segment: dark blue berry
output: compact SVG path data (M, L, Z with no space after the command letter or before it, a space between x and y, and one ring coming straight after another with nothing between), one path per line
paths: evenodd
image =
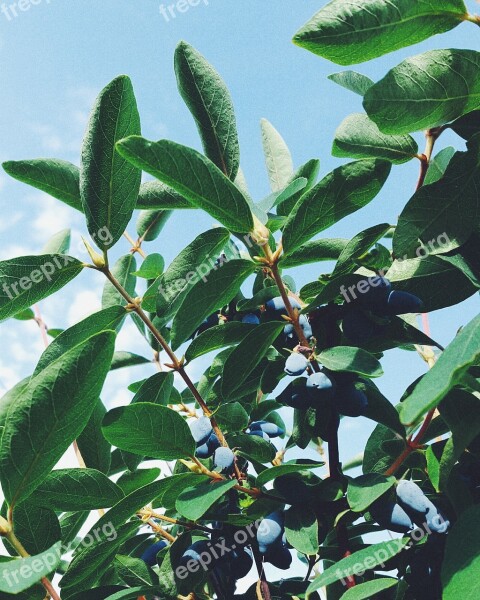
M257 531L257 539L259 546L259 551L263 554L267 551L268 547L281 540L284 530L284 513L281 511L275 511L264 518L261 522Z
M213 455L214 451L221 446L220 442L219 442L218 438L214 432L212 432L206 443L201 445L197 447L196 452L196 457L206 459Z
M233 472L235 456L231 449L225 447L221 447L216 449L213 455L213 459L214 469L222 473L227 474Z
M374 312L384 309L387 303L387 300L392 288L389 280L384 277L376 276L367 279L359 283L355 288L356 300L357 303L365 308Z
M242 323L252 324L257 325L261 322L258 316L253 313L245 314L242 318Z
M309 364L308 359L303 355L299 353L295 352L290 354L286 361L285 366L285 372L289 375L294 376L298 376L303 374L307 368Z
M282 570L286 570L290 568L292 560L292 556L286 545L281 541L268 547L265 556L265 560L270 563L277 568Z
M398 315L410 313L418 313L423 311L423 303L421 299L411 293L400 291L394 291L389 294L386 307L385 314L390 315Z
M309 395L305 384L306 380L301 378L302 385L296 385L292 383L287 386L277 398L280 403L285 404L296 409L305 410L309 408L311 404L311 399Z
M368 406L368 400L366 395L363 391L356 388L354 383L351 383L338 388L336 396L336 408L341 415L353 417L357 417L364 414Z
M266 302L266 307L267 313L272 313L287 314L287 312L284 301L281 297L276 297L271 299ZM297 308L299 311L302 308L300 304L295 298L289 297L290 305L291 303L292 308Z
M252 422L249 427L250 431L261 431L266 434L271 438L280 436L284 434L284 432L281 428L274 424L266 421L258 421L256 422Z
M415 526L412 520L400 505L388 499L379 498L370 506L369 511L372 517L380 526L392 531L400 533L406 533L414 529Z
M197 445L201 445L207 442L208 439L213 431L213 429L209 418L204 416L195 420L190 423L190 430L195 441Z
M320 399L330 400L334 397L336 386L335 382L331 379L323 372L317 372L310 375L307 379L307 383L306 385L309 396L314 401Z
M164 541L158 541L146 549L141 556L141 560L143 560L147 565L152 566L156 565L157 563L156 559L157 555L161 550L167 546L167 543Z

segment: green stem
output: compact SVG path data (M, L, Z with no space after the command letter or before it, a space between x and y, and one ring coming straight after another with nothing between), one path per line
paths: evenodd
M14 549L15 549L19 556L26 558L30 557L30 554L27 552L22 544L14 534L13 530L10 530L5 536ZM50 596L52 600L62 600L58 594L50 581L47 577L41 578L41 582L43 586Z

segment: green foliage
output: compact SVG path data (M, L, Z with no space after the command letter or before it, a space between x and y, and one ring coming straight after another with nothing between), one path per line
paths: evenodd
M62 288L87 267L105 277L101 310L66 329L48 329L51 340L32 372L0 397L0 481L5 501L0 524L6 555L1 557L0 598L43 599L51 578L58 575L64 600L116 600L166 598L318 599L325 589L327 599L477 598L479 592L480 316L463 326L444 348L418 327L417 315L459 304L480 290L479 137L479 52L439 48L403 60L376 83L351 69L328 76L331 81L363 97L364 113L352 113L338 126L332 148L333 157L359 159L336 167L317 182L321 162L314 158L297 167L282 135L264 118L260 124L270 195L258 201L251 198L240 164L239 140L231 95L219 74L196 49L182 41L176 49L174 65L179 91L196 123L205 154L170 140L151 142L140 136L140 120L130 79L121 75L105 87L93 107L82 148L80 167L58 159L7 161L2 165L8 174L83 213L90 236L102 252L90 251L91 265L69 256L70 229L60 231L47 241L40 255L11 258L0 263L0 319L16 318L18 327L44 326L34 305ZM295 34L294 43L343 66L366 61L453 29L463 21L479 22L460 1L332 0ZM378 197L388 213L389 199L383 187L391 171L409 160L419 160L420 175L415 193L406 191L402 213L389 212L388 223L373 223L352 237L316 237ZM383 376L383 353L405 351L412 362L422 356L430 370L413 381L395 407L372 381ZM359 416L376 422L362 455L350 458L338 438L349 419ZM204 210L218 225L204 232L171 231L173 210ZM130 313L145 347L139 354L113 345ZM142 374L128 379L129 404L121 405L104 380L129 373L133 366ZM128 254L110 254L136 210L136 241ZM240 596L235 584L254 563L267 576ZM80 468L57 468L70 445L76 450ZM185 238L184 248L169 262L168 234ZM448 128L463 139L434 153ZM284 270L306 265L313 281L306 281ZM414 525L425 529L420 540L416 535L392 538L387 531L410 533ZM298 554L306 569L288 571L293 552ZM281 581L272 581L270 564L287 572ZM425 129L426 147L420 150L414 133ZM222 560L208 552L222 547L231 555ZM435 531L435 510L449 532ZM142 170L156 179L141 184Z

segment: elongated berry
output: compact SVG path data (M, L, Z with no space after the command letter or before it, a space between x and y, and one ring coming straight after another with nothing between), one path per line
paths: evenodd
M257 325L261 322L260 321L259 317L253 313L245 314L242 318L242 323L253 324Z
M257 531L257 539L261 553L265 553L269 546L273 545L276 541L280 541L284 531L284 515L282 511L276 511L263 518Z
M147 565L152 566L156 565L156 560L157 554L168 545L165 541L158 541L150 546L145 550L141 556L141 560L143 560Z
M412 518L416 524L420 527L426 523L431 530L437 533L443 533L449 528L449 521L444 521L436 506L430 501L419 486L414 481L401 480L397 485L396 491L397 495L397 501ZM429 525L433 524L433 529Z
M268 300L265 305L267 313L274 313L287 314L287 312L284 301L283 301L282 297L275 297L275 298ZM289 297L290 305L291 303L292 308L297 308L299 311L302 308L299 302L295 298Z
M335 405L339 413L344 416L357 417L364 414L368 406L368 401L367 397L363 391L356 388L355 383L351 383L338 388L335 398Z
M273 423L265 421L259 421L255 422L252 422L249 427L251 431L257 431L259 430L266 434L271 438L277 437L283 435L284 431L279 427Z
M308 359L303 355L297 352L294 352L288 356L285 365L285 372L289 375L294 376L298 376L303 374L307 368L309 363Z
M213 430L210 420L204 416L195 420L190 423L190 430L195 441L197 445L201 445L205 443L210 436Z
M392 531L400 533L407 533L415 528L413 521L400 505L388 499L380 498L369 507L369 511L373 518L380 526Z
M265 560L270 563L277 568L282 570L286 570L290 568L292 560L292 556L286 545L280 539L280 541L268 547L265 556Z
M392 288L389 280L385 277L375 276L366 279L358 284L355 288L356 302L363 307L374 312L379 310L383 310L387 303L387 300Z
M423 309L423 304L422 300L413 294L407 292L394 290L389 294L385 311L385 315L397 315L411 313L420 313Z
M312 374L308 377L306 386L311 400L326 399L330 400L334 397L336 386L335 382L331 379L323 372L317 372Z
M234 464L235 456L231 449L225 447L221 447L216 449L213 455L213 460L214 468L222 473L226 474L232 472Z
M310 406L312 401L305 385L306 381L305 379L301 379L291 383L281 393L277 398L277 401L288 406L302 410L307 410ZM297 381L303 383L298 385L297 386Z
M221 445L216 435L213 431L205 444L197 446L195 455L199 458L205 459L211 457L216 449L220 447Z

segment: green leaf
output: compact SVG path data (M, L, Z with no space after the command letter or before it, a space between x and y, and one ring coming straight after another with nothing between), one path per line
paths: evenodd
M318 468L323 466L324 462L313 462L309 460L304 460L302 459L288 462L271 468L266 469L259 474L256 480L256 486L261 487L280 476L292 473L298 473L304 471Z
M440 461L440 476L438 482L438 489L445 490L447 486L447 482L452 469L464 451L480 433L480 420L479 399L473 395L462 390L454 389L448 395L440 405L440 412L442 417L447 424L452 434L445 444Z
M171 332L172 346L174 350L190 337L208 316L228 303L235 297L246 278L254 272L257 267L252 261L244 259L237 259L221 264L216 270L212 270L204 282L201 278L188 290L174 318Z
M154 577L148 567L143 560L129 556L118 554L115 557L114 564L120 578L129 586L142 585L153 585L154 581Z
M367 600L378 594L384 590L398 585L399 581L394 578L378 578L367 582L358 584L346 591L342 596L342 600Z
M428 312L456 304L467 298L476 292L477 288L461 271L438 256L430 255L420 258L401 260L395 260L385 276L393 283L394 289L412 293L422 299L424 306L424 312Z
M178 497L176 504L176 510L182 515L190 520L195 521L202 517L214 503L222 497L237 484L236 480L226 480L228 481L213 482L209 481L183 490Z
M85 540L97 539L94 531L103 532L105 536L110 535L141 509L156 499L162 493L174 477L169 478L154 482L137 489L126 496L115 505L93 525L84 537ZM79 552L84 545L80 545L77 552ZM166 506L162 501L159 505Z
M364 96L366 92L374 83L369 77L354 71L348 70L346 71L340 72L329 75L328 78L343 87L359 95Z
M165 263L164 258L160 254L156 253L152 253L147 256L143 261L140 266L139 270L132 273L132 275L146 279L155 279L161 275L164 269Z
M10 407L0 443L0 478L5 497L10 506L28 497L45 478L71 444L84 429L93 411L112 359L115 336L113 332L104 332L93 337L57 358L30 380L28 385Z
M347 490L347 498L350 508L355 512L363 512L376 500L394 486L396 481L395 477L388 477L375 473L370 473L354 478L349 478Z
M424 181L424 185L428 185L436 182L442 178L449 164L455 153L455 149L451 146L441 149L430 162L426 176Z
M401 406L400 415L402 423L408 424L416 422L425 412L437 406L440 402L453 387L461 382L469 367L477 362L480 357L480 316L478 316L465 326L439 357L433 368L426 373L415 387L413 391L404 401Z
M42 159L36 159L4 162L2 165L7 174L16 179L46 193L76 209L83 213L83 209L81 201L79 181L80 175L79 168L71 163L60 159Z
M200 356L217 349L234 345L242 341L248 333L254 329L255 325L238 322L230 322L207 329L192 341L187 350L185 356L189 362Z
M480 201L478 195L478 189L480 185L480 139L474 144L470 143L468 152L457 152L453 157L442 178L437 182L419 189L403 210L399 218L393 241L393 251L398 256L415 257L419 248L424 249L430 254L443 254L461 246L477 228L480 217Z
M319 544L319 525L315 513L309 508L305 506L297 505L289 508L285 513L285 532L287 541L300 553L308 555L317 555Z
M369 0L352 4L343 0L333 0L312 17L312 19L298 31L294 38L296 44L337 64L346 66L367 61L402 48L422 41L436 34L448 31L458 25L466 17L466 8L462 0L445 0L425 3L414 0Z
M70 246L71 236L71 229L63 229L57 233L52 236L45 245L42 250L40 254L67 254L69 250Z
M222 381L222 393L224 397L227 397L235 392L242 384L260 363L262 359L266 354L268 350L285 326L285 323L275 322L268 322L255 327L240 343L229 355L224 365Z
M360 348L345 346L338 346L323 351L318 354L318 358L321 364L333 371L344 371L353 372L370 377L378 377L382 375L383 371L380 362L371 354Z
M331 277L334 278L346 274L355 270L358 266L357 260L367 253L369 249L389 231L391 225L383 223L369 228L361 232L349 241L340 254L336 265Z
M57 511L71 511L92 510L111 507L125 496L120 488L105 475L98 470L85 468L81 469L76 469L61 469L52 471L40 485L37 489L33 501L36 505L52 508Z
M292 183L298 180L306 179L308 184L291 197L282 197L282 192L275 202L277 209L277 215L288 216L298 200L305 193L314 185L317 179L320 167L320 161L317 159L311 159L297 169L295 173L291 176L290 181Z
M153 361L137 354L125 351L116 351L114 354L110 370L114 370L127 367L148 364L149 364Z
M388 469L405 448L405 443L403 437L385 425L379 423L375 428L368 440L365 449L362 468L364 473L382 473Z
M42 354L32 376L38 375L44 369L63 355L74 348L84 343L94 336L102 332L116 329L126 316L126 312L124 308L120 306L113 306L106 309L96 312L59 334L45 350Z
M160 234L171 215L173 211L165 210L146 210L141 212L137 220L136 229L138 236L144 241L154 241Z
M368 399L368 405L364 413L364 416L389 428L403 437L406 437L405 428L400 421L398 412L386 397L385 397L371 380L362 380L361 382L357 382L356 386L364 391Z
M437 182L419 189L407 204L400 215L393 240L393 250L396 256L415 258L418 248L425 248L429 254L447 253L465 243L477 227L480 216L480 200L478 194L480 183L480 139L473 143L469 143L469 152L457 152L451 160L442 178Z
M9 561L2 565L2 572L0 578L0 591L12 594L17 594L29 588L34 584L54 571L59 564L61 559L61 543L57 542L53 547L38 555L16 560ZM22 577L17 577L20 572Z
M116 481L117 485L121 488L125 495L127 495L142 487L154 482L159 476L161 472L160 469L155 467L156 468L140 469L134 472L126 472Z
M15 258L0 262L0 321L12 316L28 308L32 305L56 292L77 276L83 270L83 264L73 257L60 254L48 254L39 256L27 256Z
M477 76L480 65L480 53L470 50L455 50L433 50L407 59L388 72L386 76L367 91L363 104L368 115L384 133L399 134L426 129L445 124L480 107L480 81Z
M88 585L88 589L91 589L92 585L97 582L104 573L107 566L111 564L121 545L130 539L139 526L138 522L130 522L117 528L113 533L110 529L107 534L99 528L93 544L82 546L78 553L76 553L60 583L62 590L73 589L76 591L80 590L82 585Z
M290 183L280 192L274 192L255 205L266 213L274 207L289 201L295 198L299 198L304 192L308 182L307 178L303 177L296 178Z
M209 62L195 49L187 43L182 41L177 47L175 53L175 69L179 91L193 116L195 120L202 142L205 154L229 179L234 180L239 169L240 154L234 109L230 94L223 80Z
M126 76L119 76L104 88L98 97L91 113L82 147L80 178L80 191L83 208L86 216L88 231L98 247L105 251L118 241L127 227L136 204L141 182L141 172L116 152L115 143L126 136L140 134L140 121L133 89L130 79ZM109 236L102 235L105 231Z
M464 512L448 534L444 560L443 559L441 576L443 591L442 599L447 600L457 600L461 598L465 600L476 600L480 592L480 505L475 505Z
M317 234L331 226L346 216L356 211L370 202L380 191L388 176L391 168L391 163L380 160L362 160L344 165L331 172L299 200L285 226L283 233L283 242L285 253L289 254Z
M475 135L480 132L480 110L476 110L466 114L458 119L453 123L448 126L461 137L468 140Z
M390 558L396 555L403 550L406 545L411 542L410 538L405 537L375 544L352 554L329 567L311 583L307 591L307 598L315 591L327 585L348 577L356 575L358 571L365 571L373 569L377 566L383 564Z
M157 180L154 180L141 183L139 194L137 200L136 208L144 210L161 209L169 210L176 209L194 209L194 206L172 188Z
M261 463L266 463L270 462L275 458L276 450L275 446L268 441L257 436L253 436L243 433L239 433L227 436L227 440L231 448L238 448L239 452L251 460L252 459Z
M283 255L279 263L282 268L289 268L311 263L315 263L321 261L337 260L350 240L339 238L325 238L316 241L308 242L301 246L296 250L292 252L287 256Z
M446 254L439 255L440 258L461 271L470 281L476 288L480 287L480 235L477 233L473 233L466 243L462 245L458 248Z
M271 186L272 192L278 192L287 186L293 174L293 161L289 150L285 142L279 133L268 120L262 118L261 125L262 141L267 170Z
M107 411L101 400L98 399L92 414L86 426L77 439L78 446L87 467L100 471L103 473L108 474L111 462L111 446L104 437L102 432L101 425L104 417Z
M135 295L136 276L132 274L137 270L135 255L131 254L127 254L119 258L114 265L111 270L113 276L127 292L131 296ZM110 306L120 305L125 306L127 302L110 281L106 280L103 291L102 298L102 308L106 308Z
M166 140L151 142L139 136L132 136L116 144L120 154L132 163L173 188L184 197L195 207L203 209L227 228L237 233L247 233L253 229L253 218L247 201L239 190L210 160L191 148Z
M241 431L247 427L249 422L249 416L247 412L239 402L233 402L220 406L215 412L215 418L217 423L224 433Z
M103 432L107 440L119 449L143 456L147 456L163 460L172 460L190 457L195 454L195 444L186 421L177 413L171 409L156 404L143 402L138 402L128 406L115 408L108 412L104 420Z
M337 157L366 158L381 158L396 164L407 162L416 156L418 152L418 145L410 135L389 135L381 132L373 121L366 115L362 113L354 113L344 119L336 131L332 149L332 155Z
M62 533L58 517L52 508L35 506L34 496L32 496L26 501L21 503L14 508L13 519L13 526L16 536L30 555L38 554L45 551L59 541L60 541ZM16 556L16 550L12 553Z
M174 376L173 372L159 372L144 381L132 400L132 403L143 402L148 402L166 406L171 401L171 397L174 381Z
M229 232L223 228L214 228L199 235L185 248L175 258L164 273L152 284L143 297L142 306L151 312L156 310L157 316L166 321L175 313L191 286L201 278L205 278L214 266L215 256L223 249L229 238Z

